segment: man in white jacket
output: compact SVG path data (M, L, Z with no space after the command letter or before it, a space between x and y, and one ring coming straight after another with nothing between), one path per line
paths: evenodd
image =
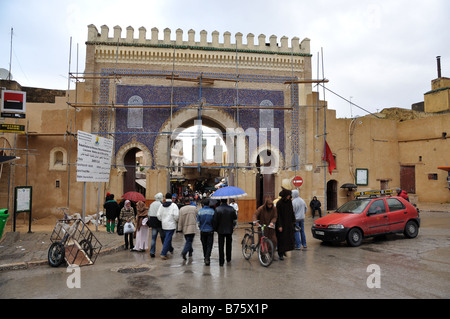
M295 240L295 249L300 251L302 244L304 249L308 248L306 244L306 239L304 231L304 223L305 215L307 208L305 201L299 196L299 190L292 190L292 203L296 221L296 228L300 230L296 231L294 236Z
M165 236L163 246L161 253L161 259L165 260L168 259L167 254L169 251L173 254L172 239L173 235L177 227L177 223L179 216L179 210L177 205L172 202L172 193L167 193L165 197L165 201L159 208L157 214L157 218L161 221L163 232L164 230Z

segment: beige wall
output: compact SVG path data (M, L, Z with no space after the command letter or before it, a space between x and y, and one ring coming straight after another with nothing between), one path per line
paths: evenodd
M442 139L442 132L450 133L450 114L442 114L442 115L411 121L406 121L399 123L399 146L400 154L399 161L401 165L414 165L416 172L416 192L419 201L428 202L450 202L450 193L447 182L447 172L439 169L440 166L449 166L450 156L450 144L449 139ZM428 174L438 174L438 180L428 180Z

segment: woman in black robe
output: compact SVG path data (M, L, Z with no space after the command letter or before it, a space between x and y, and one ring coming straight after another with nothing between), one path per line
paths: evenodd
M281 198L276 204L277 212L278 216L276 224L276 233L278 245L277 246L280 260L283 260L286 252L292 250L294 250L295 246L294 233L295 215L293 209L291 198L291 191L289 190L283 189L279 194Z

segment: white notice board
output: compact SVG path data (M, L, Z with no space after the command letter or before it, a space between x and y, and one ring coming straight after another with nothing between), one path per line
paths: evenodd
M113 140L105 138L92 134L81 131L78 131L77 169L77 182L109 182L113 144Z

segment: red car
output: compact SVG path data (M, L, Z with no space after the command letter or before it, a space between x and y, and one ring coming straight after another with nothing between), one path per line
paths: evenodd
M311 229L314 238L327 242L340 242L347 241L348 245L354 247L359 246L362 242L363 238L392 233L402 233L409 238L415 238L418 234L420 225L419 210L412 204L403 198L396 196L389 197L372 197L353 200L346 203L333 213L325 216L316 220Z

